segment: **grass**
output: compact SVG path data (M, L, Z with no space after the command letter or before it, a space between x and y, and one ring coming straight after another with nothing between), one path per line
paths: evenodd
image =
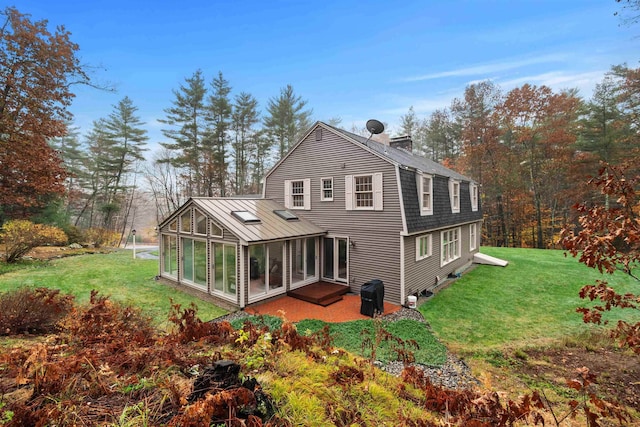
M597 270L589 269L573 258L564 256L564 251L484 247L481 252L510 261L508 267L479 266L456 281L449 287L438 292L435 297L423 304L419 308L439 338L456 350L466 352L486 351L502 347L543 344L569 335L582 334L599 326L583 324L581 314L575 312L577 307L589 305L588 301L581 300L578 294L581 287L598 279L606 279L617 291L640 293L638 283L627 276L620 274L601 276ZM629 310L606 315L613 322L621 318L631 320Z
M333 340L333 345L365 358L369 358L371 354L371 345L362 346L366 337L371 343L375 342L376 320L370 319L338 323L328 323L314 319L299 321L296 326L300 334L307 335L322 330L325 325L329 325L329 332ZM404 347L415 355L416 362L427 365L440 366L446 361L446 349L421 322L405 319L394 322L382 321L379 325L395 337L407 342L412 339L417 343L418 348L408 345ZM278 329L282 323L281 319L273 316L256 316L242 319L237 319L231 322L232 326L237 329L241 328L246 319L259 326L267 325L270 329ZM397 360L397 353L391 348L398 345L395 341L383 340L376 350L376 359L385 362Z
M201 319L208 320L226 314L225 310L203 300L160 283L155 280L158 270L158 260L132 260L131 251L117 251L109 254L81 255L44 262L24 263L8 272L0 275L0 293L24 286L44 287L58 289L65 293L73 294L80 304L88 301L92 290L96 290L104 295L108 295L115 301L140 307L145 313L153 319L155 326L164 327L168 326L167 318L170 308L170 297L184 308L193 302L198 306L198 314Z
M432 334L423 323L407 319L394 322L381 322L380 326L395 337L399 338L404 341L414 340L418 345L417 349L411 346L405 347L413 353L418 363L429 365L441 366L446 361L446 349ZM371 347L362 344L365 337L375 343L376 337L376 321L367 319L341 323L329 323L329 333L333 338L334 345L364 357L370 357ZM397 345L394 341L383 340L377 350L376 359L386 362L397 360L397 354L393 351L392 346ZM322 329L326 323L316 320L303 320L296 325L300 333L315 332Z

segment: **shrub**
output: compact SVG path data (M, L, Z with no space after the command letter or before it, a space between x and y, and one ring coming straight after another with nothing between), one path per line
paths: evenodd
M35 224L27 220L14 220L5 223L0 231L0 239L3 243L5 248L5 261L9 264L20 259L32 249L38 246L45 245L51 245L55 246L67 244L67 237L63 230L57 227L41 224Z
M45 288L28 288L24 287L0 295L0 335L9 335L23 333L48 333L53 331L60 320L69 313L73 305L74 297L56 290Z
M91 228L85 231L85 236L86 242L95 246L96 247L100 247L105 246L110 247L114 247L118 246L120 238L119 233L102 228Z
M68 238L68 244L79 243L77 244L83 243L85 238L84 234L81 229L75 226L71 225L66 225L63 229Z

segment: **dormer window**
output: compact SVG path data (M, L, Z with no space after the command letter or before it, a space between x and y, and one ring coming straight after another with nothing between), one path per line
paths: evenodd
M460 182L455 180L449 180L449 191L451 207L452 213L460 213Z
M421 215L433 215L433 179L431 175L419 174L419 182L418 180L419 186L418 187L420 203L420 209Z
M476 184L470 183L469 185L470 193L471 205L472 211L477 211L478 209L478 200L479 196L478 191L478 187Z

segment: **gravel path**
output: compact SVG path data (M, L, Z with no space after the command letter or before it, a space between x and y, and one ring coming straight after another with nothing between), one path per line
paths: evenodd
M414 366L423 371L430 379L433 384L442 386L451 389L460 389L471 388L479 384L479 381L473 376L469 367L463 360L448 352L446 362L441 366L430 366L416 363ZM393 321L404 319L411 319L424 323L427 328L429 327L421 313L417 310L403 307L398 311L383 317L384 320ZM392 375L399 376L403 370L403 366L402 362L392 362L385 364L381 362L376 362L377 366ZM251 316L244 311L237 311L213 320L216 321L230 321Z

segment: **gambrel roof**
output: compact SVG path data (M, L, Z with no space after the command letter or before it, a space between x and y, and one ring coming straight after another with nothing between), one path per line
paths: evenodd
M397 165L411 168L429 174L438 175L464 181L474 181L432 160L422 156L416 155L404 150L393 147L329 125L323 124L347 138L351 139L359 143Z
M429 174L437 175L461 181L474 182L471 178L465 176L423 156L416 155L407 151L390 146L327 124L323 122L316 122L309 130L287 154L278 161L267 173L265 179L284 161L306 137L320 127L336 133L343 137L348 141L359 146L385 160L404 169L408 169Z

